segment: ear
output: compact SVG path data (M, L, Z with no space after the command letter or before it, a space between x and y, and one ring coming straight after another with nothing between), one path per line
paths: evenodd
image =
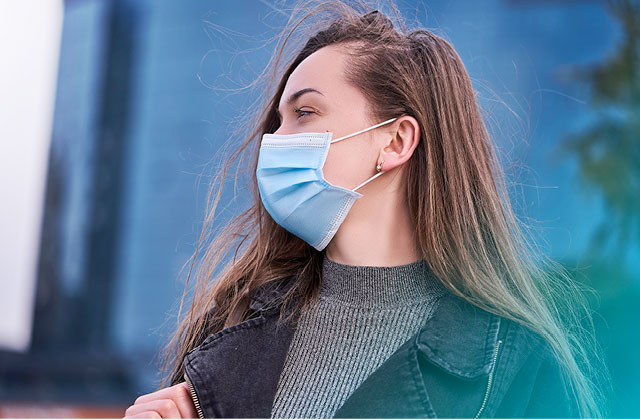
M394 130L391 132L392 136L388 141L381 151L380 158L383 162L381 167L381 171L388 171L397 167L403 164L411 157L421 138L420 126L415 118L411 116L405 115L397 119L393 124Z

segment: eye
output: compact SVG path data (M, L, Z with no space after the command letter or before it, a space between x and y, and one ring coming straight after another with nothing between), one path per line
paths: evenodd
M300 118L314 113L313 111L305 110L303 110L299 108L295 108L294 111L298 116L297 118L299 119Z

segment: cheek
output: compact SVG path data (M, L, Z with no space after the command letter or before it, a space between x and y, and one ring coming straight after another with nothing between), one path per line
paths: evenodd
M360 142L354 141L347 145L348 139L346 139L344 145L339 142L331 146L323 168L323 173L326 180L330 183L337 186L350 189L354 188L375 173L375 156L369 156L372 152L361 145Z

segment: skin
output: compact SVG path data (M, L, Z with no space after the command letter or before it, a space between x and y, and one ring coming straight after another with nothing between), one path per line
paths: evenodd
M352 189L377 173L376 165L382 162L382 171L386 172L358 190L364 196L358 198L334 237L326 248L326 256L331 260L347 265L392 266L407 264L419 260L413 229L410 222L404 187L405 181L404 164L412 155L420 139L420 127L414 117L404 115L391 123L331 145L323 170L325 178L331 184L345 188ZM281 116L281 124L275 134L289 134L301 132L319 132L332 131L334 140L384 121L372 120L366 111L369 107L369 103L359 89L346 81L343 70L347 59L342 46L328 46L317 51L305 59L290 76L287 82L278 108ZM289 105L288 100L293 93L309 88L315 89L321 93L309 92L303 94Z
M133 405L126 410L124 418L199 418L186 382L181 383L149 394L143 395L137 398Z
M334 237L326 248L326 256L333 261L348 265L393 266L411 263L419 259L404 192L404 164L412 155L420 139L420 127L412 116L400 116L394 122L331 145L323 170L326 180L336 186L352 189L377 173L375 166L382 162L383 174L358 190L363 196L357 199ZM361 91L346 82L343 72L346 56L340 46L328 46L319 50L305 59L288 78L279 107L282 122L275 134L332 131L334 139L347 135L382 122L372 120L366 111L370 105ZM140 397L126 410L124 418L198 418L187 386L184 382ZM291 103L287 102L293 93L309 88L319 91L304 93Z

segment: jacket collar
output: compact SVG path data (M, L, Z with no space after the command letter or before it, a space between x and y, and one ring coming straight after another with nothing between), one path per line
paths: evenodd
M430 362L453 375L465 379L474 379L490 372L493 361L493 354L497 343L501 317L483 310L469 303L465 300L453 294L443 287L444 295L439 298L435 310L418 332L416 341L418 348L427 358ZM251 299L250 307L257 311L276 310L279 306L281 296L294 284L293 277L284 281L265 283L258 288Z
M418 334L417 341L418 348L433 364L458 377L465 379L474 379L490 372L493 362L493 355L497 343L501 317L483 310L469 303L465 300L449 292L439 299L437 306L432 315L425 323Z

